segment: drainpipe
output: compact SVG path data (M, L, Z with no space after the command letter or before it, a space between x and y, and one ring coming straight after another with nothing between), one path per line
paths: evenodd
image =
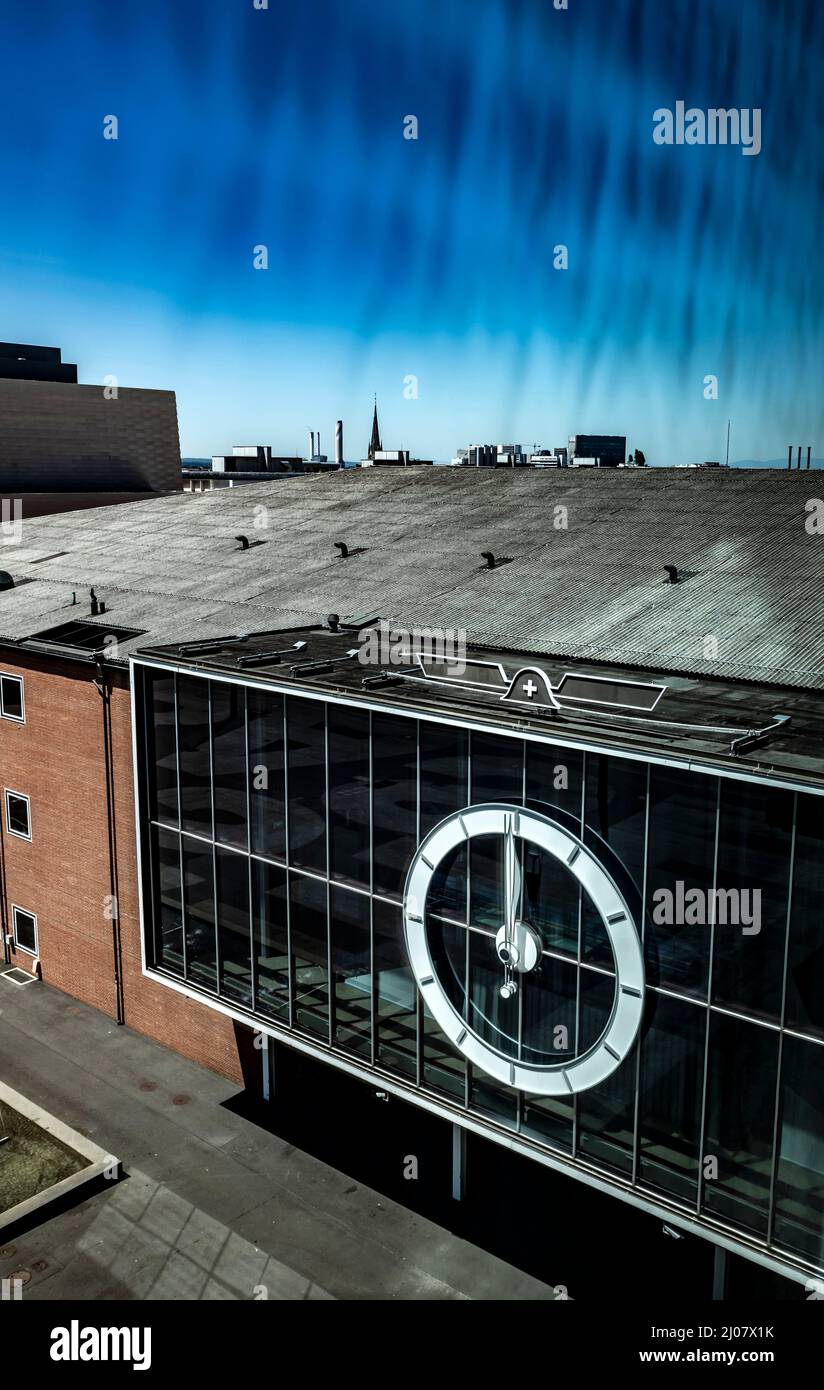
M11 951L6 939L9 929L8 923L5 860L5 834L4 815L0 815L0 931L2 931L3 963L8 966L12 962Z
M115 998L115 1017L118 1025L125 1024L122 971L122 947L118 890L116 833L113 790L114 778L111 727L111 710L110 693L106 678L103 658L98 656L95 662L98 677L94 682L102 701L102 714L105 774L110 893L113 906L112 929L112 940Z

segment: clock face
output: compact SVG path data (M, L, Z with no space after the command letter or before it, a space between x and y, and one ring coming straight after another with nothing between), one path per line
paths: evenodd
M467 807L438 824L423 840L410 866L404 896L404 929L408 954L420 991L433 1017L452 1044L483 1072L513 1088L535 1095L568 1095L597 1085L622 1063L637 1037L643 1009L644 979L642 948L630 909L610 874L583 842L557 822L538 812L498 802ZM577 944L578 903L583 914L603 928L613 967L596 972L602 999L612 991L595 1028L581 1026L581 966ZM575 917L574 946L568 924Z

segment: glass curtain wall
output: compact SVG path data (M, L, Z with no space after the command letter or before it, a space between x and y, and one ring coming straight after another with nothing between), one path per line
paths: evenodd
M148 960L153 967L249 1016L305 1036L419 1089L674 1204L821 1267L824 1259L824 804L817 796L530 741L145 667L137 669L142 751L141 824ZM520 1095L472 1068L444 1037L418 995L404 947L401 906L406 871L420 839L447 815L487 799L542 811L578 836L599 856L631 906L642 931L647 985L644 1021L631 1055L598 1087L569 1099ZM521 844L522 913L542 937L539 967L524 979L514 1011L501 1003L494 937L503 915L503 844L477 839L436 868L427 904L427 929L439 980L470 1028L505 1056L552 1065L595 1044L614 1006L615 968L607 935L592 905L561 866L528 843Z

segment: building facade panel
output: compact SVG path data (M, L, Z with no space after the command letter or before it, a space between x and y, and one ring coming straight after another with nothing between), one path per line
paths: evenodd
M662 1211L679 1212L782 1263L824 1268L824 1124L816 1098L824 1089L821 947L810 918L821 921L822 863L817 799L804 793L575 749L546 740L447 727L433 720L137 664L135 674L139 822L146 962L152 975L331 1060L342 1058L366 1076L386 1076L413 1102L438 1105L497 1136L507 1134ZM641 937L644 979L641 1027L608 1061L603 1050L624 989L619 920ZM500 939L516 880L519 918L537 957L509 996ZM455 827L453 848L428 865L426 902L411 901L409 867L426 853L420 842L439 824ZM573 1076L577 1064L601 1057L599 1083L542 1094L518 1077ZM513 817L514 872L505 835L472 832L465 822L486 806ZM626 910L605 917L592 877L570 866L589 857ZM528 828L531 819L576 844L568 864L545 852ZM432 973L421 973L409 951L411 920L421 922ZM463 1027L448 1037L438 997Z
M175 394L168 391L118 387L116 399L104 394L103 386L81 385L58 382L0 379L0 471L4 492L49 492L63 490L107 491L176 491L180 484L180 452Z

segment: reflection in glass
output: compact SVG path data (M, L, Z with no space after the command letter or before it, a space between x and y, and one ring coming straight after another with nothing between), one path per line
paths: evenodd
M376 990L376 1059L382 1066L411 1080L417 1078L417 987L406 955L400 907L375 899L373 905L374 959Z
M819 1266L824 1266L824 1133L822 1129L822 1104L824 1100L824 1047L785 1035L782 1052L782 1106L776 1181L776 1211L774 1237L777 1244L801 1254Z
M164 672L145 669L143 675L147 705L146 710L148 786L149 817L174 826L178 825L177 753L175 719L175 693L174 676Z
M727 1218L761 1236L766 1232L771 1166L778 1040L777 1031L732 1017L713 1013L710 1019L706 1131L704 1149L703 1209ZM707 1158L717 1158L717 1177L706 1179Z
M700 1147L701 1106L707 1011L698 1005L648 991L643 1022L639 1089L639 1180L660 1191L693 1203L696 1195Z
M422 721L419 726L420 734L420 763L421 837L425 836L439 822L468 804L468 731Z
M635 921L640 924L644 859L647 771L644 764L604 755L588 755L587 768L584 840L612 875L625 898ZM594 963L612 966L612 952L601 921L592 904L585 899L582 906L582 958Z
M518 1099L517 1094L510 1088L496 1082L477 1069L470 1067L470 1094L469 1105L471 1109L494 1120L508 1128L515 1129L517 1125Z
M291 944L293 958L294 998L294 1021L296 1026L328 1040L329 1028L328 951L326 883L294 873L289 874L290 902Z
M787 917L793 794L780 788L726 780L721 788L717 888L726 890L726 899L715 893L718 902L713 951L713 1001L762 1017L777 1019L780 1013ZM726 911L726 902L731 901L731 911Z
M289 980L288 919L285 869L262 861L252 859L253 929L253 945L255 965L256 1010L265 1017L289 1021Z
M514 805L523 805L524 746L522 741L473 732L470 741L471 764L471 804L486 802L503 802ZM477 836L471 840L469 848L470 882L470 923L496 930L503 924L503 842L500 836Z
M330 871L333 878L350 882L366 887L370 887L369 744L369 714L365 711L350 709L344 706L330 706L328 716L329 768Z
M465 1104L466 1078L467 1065L464 1057L456 1051L453 1045L445 1036L424 1002L422 1010L423 1035L422 1040L422 1082L427 1089L445 1095L461 1104Z
M476 835L469 841L470 883L470 897L469 920L471 925L495 932L504 924L504 840L501 835ZM519 862L522 854L522 843L517 840L517 851Z
M216 853L218 920L218 937L220 972L220 994L247 1007L252 1003L251 945L249 902L249 861L247 856L218 847Z
M447 854L437 865L431 878L427 898L427 909L436 915L443 916L463 923L467 922L467 848L465 844L460 844Z
M214 907L213 847L188 836L182 836L183 858L184 899L186 916L186 939L187 977L192 982L215 991L217 975L217 954Z
M232 684L211 682L212 749L214 792L215 837L218 841L244 849L248 848L246 764L245 692L242 687Z
M580 835L582 800L583 754L578 750L558 745L526 742L526 793L528 802L543 803L535 807L552 817L559 809L564 815L563 823Z
M522 997L521 1010L521 1058L526 1064L554 1066L570 1060L576 1055L576 1026L577 970L574 963L543 955L535 971L523 976L520 983Z
M540 932L544 949L577 958L578 946L581 890L573 874L553 856L526 841L519 845L523 869L523 917ZM607 946L610 959L612 950Z
M469 942L469 1006L465 1017L470 1029L484 1041L507 1057L517 1061L519 1053L519 1027L520 993L508 999L501 999L500 990L503 979L503 968L497 956L494 937L473 932L468 932Z
M786 1025L819 1037L824 1037L824 888L824 799L817 796L798 794L787 985Z
M713 887L718 786L716 778L653 765L650 770L649 842L647 875L645 955L649 980L678 992L706 999L710 938L708 894ZM701 893L688 900L686 896L696 890Z
M466 930L450 922L427 914L427 938L435 974L441 987L460 1016L466 1016L466 965L468 944Z
M178 735L179 739L181 816L183 828L194 833L212 837L210 744L209 683L203 679L181 675L178 679Z
M155 962L159 966L179 975L183 975L183 927L181 905L179 834L153 827L152 834L152 857L154 873L154 941Z
M417 845L417 734L415 720L397 716L373 714L373 892L400 898L410 862Z
M624 1172L631 1172L634 1134L635 1057L637 1042L619 1067L600 1085L582 1093L579 1098L579 1148L582 1154L596 1159L600 1164ZM581 979L579 1054L593 1046L606 1028L613 1006L615 990L615 978L589 970L581 970Z
M249 732L249 786L251 817L251 852L270 858L284 860L286 854L283 731L283 697L264 690L250 688L247 692Z
M326 790L325 707L322 702L289 697L287 704L289 830L289 846L290 862L297 866L326 873Z
M332 978L334 983L332 1040L337 1046L371 1059L372 1002L370 897L333 884L330 889L330 934Z

